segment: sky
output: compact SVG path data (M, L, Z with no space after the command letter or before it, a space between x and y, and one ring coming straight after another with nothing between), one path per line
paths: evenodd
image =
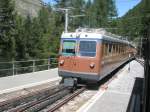
M131 9L138 4L141 0L116 0L116 5L118 13L118 16L121 17L122 16Z
M114 0L116 1L116 5L118 13L118 16L121 17L122 16L136 5L142 0ZM49 3L47 2L53 3L53 0L42 0L46 3Z

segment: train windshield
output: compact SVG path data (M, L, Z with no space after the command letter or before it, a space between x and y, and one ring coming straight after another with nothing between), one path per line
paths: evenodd
M82 56L94 57L96 54L96 41L80 41L79 50L79 55Z
M62 55L67 56L74 56L75 55L75 51L76 41L72 40L64 40L63 43L62 51Z

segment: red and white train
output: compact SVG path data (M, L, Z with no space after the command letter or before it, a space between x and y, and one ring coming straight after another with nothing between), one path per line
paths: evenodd
M127 41L119 39L118 36L112 34L107 32L103 29L88 29L84 28L86 29L78 29L74 32L67 33L63 33L61 37L60 55L59 60L59 65L58 72L60 76L64 79L69 78L74 78L78 80L97 82L108 75L108 74L127 61L136 53L136 49Z

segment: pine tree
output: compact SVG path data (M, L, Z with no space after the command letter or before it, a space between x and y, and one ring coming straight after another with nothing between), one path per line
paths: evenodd
M86 17L89 22L87 23L89 23L89 27L106 27L111 26L111 23L109 22L110 18L111 20L112 18L117 16L117 12L115 4L115 1L113 0L92 0L94 1L88 0L86 3L86 11L87 17Z
M143 50L142 48L143 52L143 56L145 59L145 61L147 64L150 59L150 53L149 55L150 49L150 1L148 0L143 0L142 3L143 8L142 6L143 9L142 12L143 12L142 15L142 25L141 29L142 27L141 33L143 37ZM145 105L146 108L144 109L146 109L148 105ZM144 98L146 99L146 98L148 95ZM145 69L148 69L148 65L147 68ZM146 112L146 110L144 111Z
M108 12L108 18L118 17L116 16L118 16L117 11L115 4L115 0L106 0L108 4L107 8Z
M25 37L25 33L24 20L25 22L24 18L20 17L22 16L17 15L15 20L16 26L16 36L15 34L16 40L16 60L26 59L27 58L26 55L26 43L27 39Z
M15 24L14 20L15 18L14 5L11 0L1 0L0 3L0 53L2 54L0 54L4 59L4 57L9 60L10 60L14 59L15 55L15 36L14 38L15 32Z
M143 11L142 13L143 7L143 3L141 2L132 9L127 12L124 16L119 19L118 24L118 32L120 35L129 37L130 40L135 40L135 38L139 38L143 35L140 33L143 28L142 29L143 24L142 26L142 20L141 20L143 15Z
M86 15L84 13L86 12L85 5L85 1L83 0L71 0L71 2L69 6L73 7L73 8L70 12L72 13L69 15L75 15L73 16L80 15ZM71 18L70 19L70 27L71 25L72 29L75 29L79 27L83 27L85 24L85 20L84 22L85 18L84 20L85 16L81 17L83 16L77 16L79 17Z

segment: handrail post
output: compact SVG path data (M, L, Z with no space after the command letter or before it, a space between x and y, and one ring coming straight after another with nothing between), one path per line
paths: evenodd
M48 62L48 71L50 68L50 61L51 59L49 57Z
M14 77L15 73L15 62L13 61L12 63L13 75Z
M32 69L33 67L33 72L35 72L35 60L33 60L33 64Z

